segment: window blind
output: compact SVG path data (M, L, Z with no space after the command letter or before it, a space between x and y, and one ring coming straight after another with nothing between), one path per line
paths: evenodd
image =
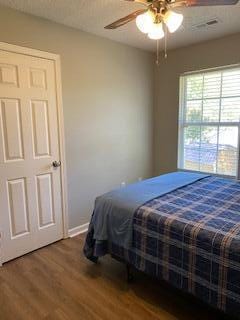
M178 164L179 168L184 169L204 172L237 177L238 173L239 138L240 114L240 67L236 67L232 69L223 69L215 71L208 71L195 74L185 75L181 77L181 93L179 125L179 157Z

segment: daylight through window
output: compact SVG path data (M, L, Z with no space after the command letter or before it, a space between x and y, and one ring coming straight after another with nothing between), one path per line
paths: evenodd
M179 154L178 165L180 169L184 169L231 176L238 176L239 135L240 115L240 67L236 68L214 71L181 76L181 93L179 125Z

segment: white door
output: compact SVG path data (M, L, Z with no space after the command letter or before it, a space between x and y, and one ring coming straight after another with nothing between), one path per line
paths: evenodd
M59 166L55 168L52 164L55 160L60 166L59 136L56 85L55 61L23 54L0 50L0 230L2 234L2 245L0 249L2 256L2 262L5 262L53 242L63 238L63 225L61 183L61 171Z

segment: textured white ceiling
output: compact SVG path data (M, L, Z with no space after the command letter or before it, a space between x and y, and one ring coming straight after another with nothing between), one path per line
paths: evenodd
M134 22L132 22L122 28L115 30L105 30L104 26L128 14L137 9L142 8L142 5L121 0L0 0L0 4L28 13L41 17L72 27L114 40L140 48L150 50L154 50L156 46L155 42L149 39L143 34L139 32ZM184 8L179 8L178 11L184 13L184 19L183 28L174 34L169 35L168 40L168 48L175 48L203 41L220 37L224 35L240 32L240 3L235 6ZM213 18L217 18L221 23L198 30L192 26Z

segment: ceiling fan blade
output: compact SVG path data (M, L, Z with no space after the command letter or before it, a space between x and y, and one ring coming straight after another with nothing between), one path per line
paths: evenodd
M124 0L126 1L140 3L148 5L151 4L152 0Z
M186 5L189 6L213 6L230 5L234 5L238 3L240 1L238 0L186 0Z
M138 10L128 15L127 16L120 19L106 26L105 29L115 29L124 25L130 22L136 18L138 16L148 11L146 10L148 9L140 9L142 10Z

